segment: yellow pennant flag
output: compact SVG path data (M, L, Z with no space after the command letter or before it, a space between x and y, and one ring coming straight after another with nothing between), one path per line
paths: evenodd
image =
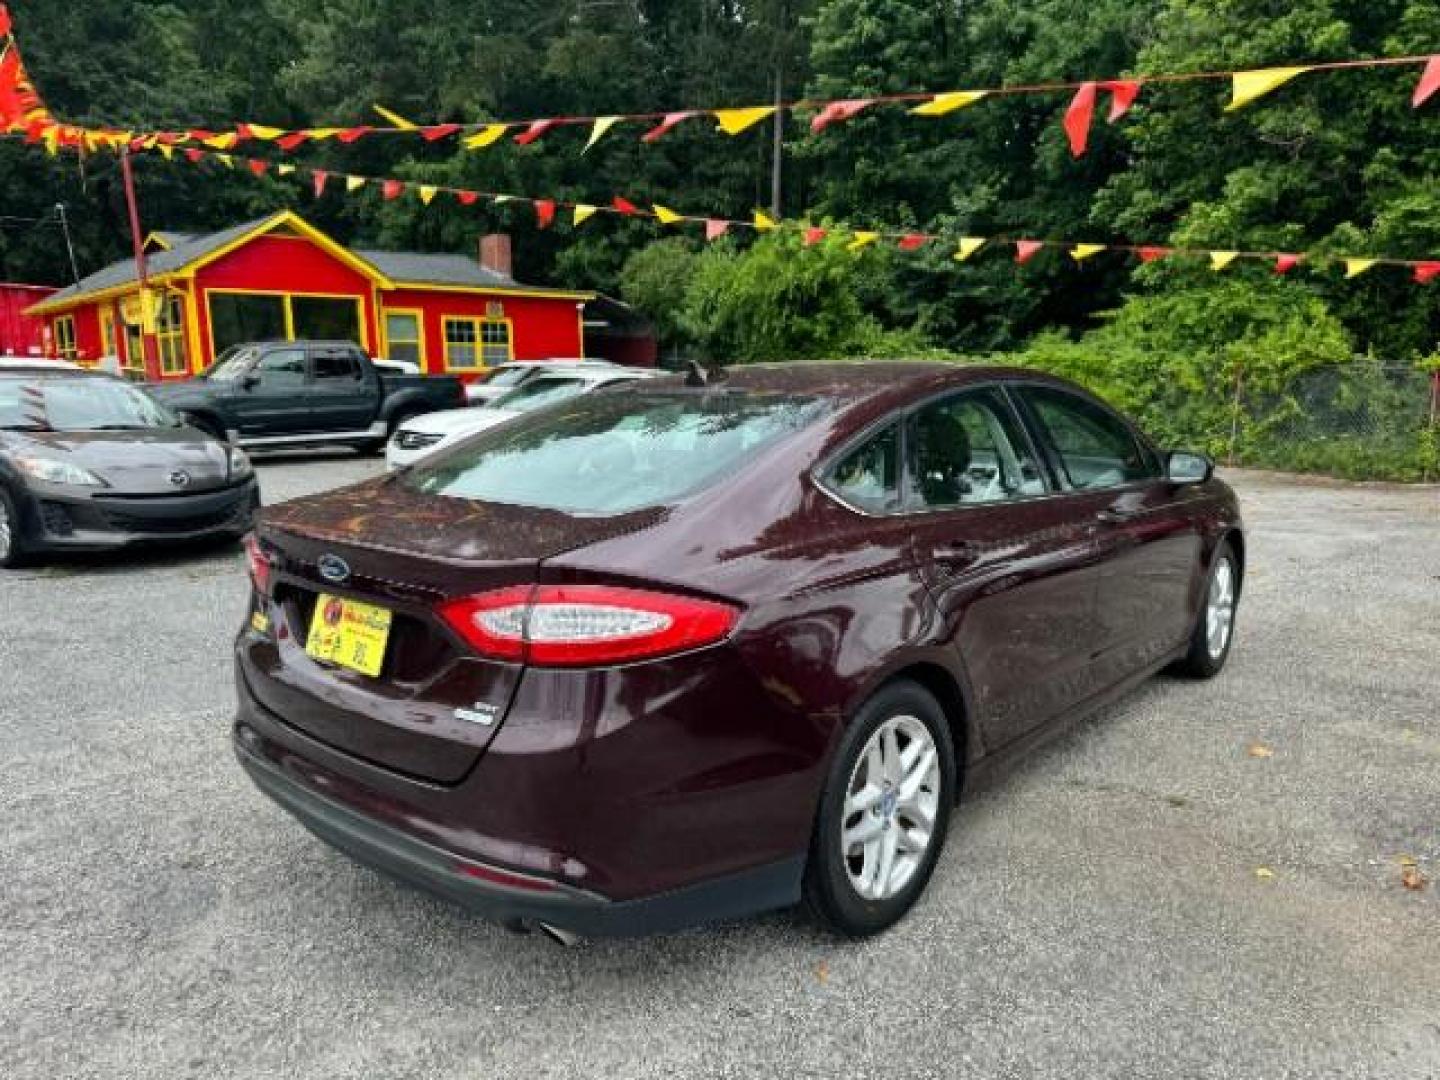
M754 228L758 231L770 231L778 228L778 222L763 211L755 210L753 216L753 220Z
M218 150L226 150L234 148L238 140L237 135L232 132L217 135L203 140L205 145Z
M853 234L853 239L847 246L847 250L853 252L857 252L879 240L879 233L868 231L858 231Z
M777 110L772 105L748 108L721 110L714 112L720 130L730 135L737 135L772 115Z
M504 137L508 129L506 124L490 124L479 131L465 138L462 142L466 149L475 150L489 147Z
M1344 261L1347 279L1356 278L1378 264L1378 260L1373 258L1349 258Z
M430 205L438 193L438 187L431 185L420 185L418 188L419 197L424 205Z
M1221 271L1227 268L1238 256L1238 252L1232 251L1211 251L1210 256L1211 268L1216 271Z
M292 164L282 163L277 166L277 174L281 176L287 176L296 173L296 166Z
M365 177L351 175L346 177L346 190L353 193L366 185L367 181Z
M930 100L910 110L911 114L925 116L941 116L973 104L987 96L986 91L963 91L937 94Z
M224 167L232 169L235 168L233 156L223 153L214 154L215 159L221 163Z
M576 227L582 224L597 212L597 207L592 205L584 204L577 204L574 209L573 223Z
M255 138L266 141L274 141L286 133L281 129L260 125L250 124L249 127L250 132Z
M385 119L396 128L404 130L415 130L419 126L394 112L378 104L371 106L375 112Z
M59 148L60 128L52 126L44 130L42 138L45 144L47 153L51 156L57 156Z
M173 160L174 148L170 145L162 143L157 146L158 150L166 160Z
M501 194L492 197L492 201L496 206L515 201L517 197L509 195Z
M960 240L958 250L954 257L955 261L965 262L978 251L987 241L983 238L967 237Z
M141 143L141 148L145 150L152 150L158 145L159 139L158 135L153 134L144 138Z
M1226 111L1234 111L1271 92L1299 75L1312 69L1307 67L1284 67L1238 72L1233 75L1232 100Z
M671 209L655 203L652 208L657 219L663 224L669 225L684 221L684 216Z
M1106 250L1105 245L1090 243L1084 243L1075 245L1071 252L1072 258L1077 262L1082 262Z
M616 116L604 116L595 119L590 136L582 153L588 152L601 138L623 118Z
M327 128L308 129L307 133L312 141L325 141L339 134L342 129L338 128L331 127Z

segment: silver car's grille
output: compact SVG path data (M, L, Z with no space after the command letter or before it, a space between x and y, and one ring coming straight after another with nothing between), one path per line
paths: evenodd
M443 435L402 430L397 435L395 440L398 447L404 450L421 450L436 444L443 440Z

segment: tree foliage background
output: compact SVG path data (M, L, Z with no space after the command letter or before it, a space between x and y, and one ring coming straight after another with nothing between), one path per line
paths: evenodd
M82 4L11 0L31 75L63 118L140 126L219 126L241 119L288 127L369 122L374 102L423 121L459 121L756 103L775 95L852 96L1150 72L1261 66L1440 50L1440 0L498 0L252 0L87 0ZM307 194L297 185L146 159L139 163L141 204L148 228L212 229L288 204L348 242L467 251L484 231L514 231L519 277L619 292L655 317L667 348L732 360L888 353L974 354L1025 349L1102 383L1119 379L1117 355L1154 350L1144 370L1163 380L1164 355L1216 371L1239 355L1264 366L1276 352L1244 344L1283 335L1282 365L1369 353L1397 365L1434 352L1440 333L1440 293L1378 269L1356 281L1304 268L1278 284L1259 266L1218 275L1177 262L1140 269L1109 256L1078 266L1054 250L1022 269L996 253L958 266L939 245L912 255L876 248L858 257L833 244L803 251L791 236L710 244L619 219L537 233L527 211ZM880 109L814 137L800 120L784 125L782 211L791 218L970 235L994 234L1434 257L1440 246L1440 102L1414 112L1408 102L1417 69L1303 77L1247 110L1226 116L1224 83L1148 87L1132 114L1113 128L1098 120L1089 155L1072 161L1059 126L1065 95L997 99L929 122ZM582 158L583 129L558 132L527 149L504 144L479 153L391 138L303 151L296 158L327 167L601 203L617 192L694 212L739 217L771 202L772 132L762 127L730 140L692 122L650 147L622 128ZM12 141L0 146L0 193L8 216L38 218L63 201L75 225L82 273L126 253L128 240L114 159L53 159ZM12 279L64 283L69 265L53 228L17 222L0 227L0 273Z

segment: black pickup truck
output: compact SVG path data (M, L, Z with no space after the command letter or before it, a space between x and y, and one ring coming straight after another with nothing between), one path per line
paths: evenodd
M186 382L147 385L149 391L193 426L242 447L261 448L318 445L349 445L368 452L382 448L389 435L404 421L421 414L465 406L464 389L458 377L381 374L361 348L350 342L305 341L257 343L228 349L203 375Z

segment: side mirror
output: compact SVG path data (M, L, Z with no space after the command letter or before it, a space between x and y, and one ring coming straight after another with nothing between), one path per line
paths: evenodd
M1214 462L1203 454L1181 451L1169 453L1167 460L1167 475L1170 482L1177 484L1202 484L1209 481L1214 476Z

